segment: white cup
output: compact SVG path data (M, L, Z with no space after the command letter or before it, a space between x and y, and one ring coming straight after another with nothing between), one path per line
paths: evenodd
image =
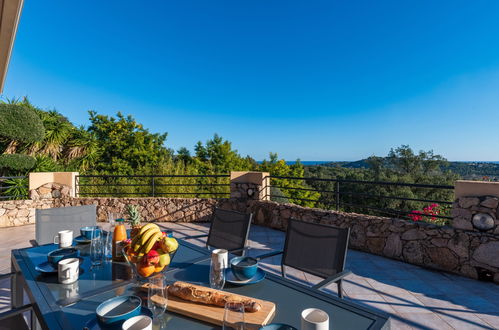
M58 232L58 235L54 236L54 244L59 244L59 248L64 248L72 246L73 236L73 231L71 230L63 230Z
M79 266L80 260L77 258L70 258L59 261L58 266L58 277L59 283L64 284L69 284L73 283L77 281L79 276Z
M228 251L224 249L216 249L212 251L211 261L212 259L212 267L218 270L222 270L226 268L227 268L228 262Z
M301 330L329 330L329 317L327 313L319 309L313 308L309 308L302 311L301 318Z
M122 326L122 330L151 330L152 328L152 323L153 323L151 318L145 315L140 315L131 318L124 322Z

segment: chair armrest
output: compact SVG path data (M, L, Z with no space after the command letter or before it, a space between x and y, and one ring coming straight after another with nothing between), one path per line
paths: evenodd
M317 290L321 289L326 286L330 284L338 281L351 274L352 272L348 270L345 270L341 272L331 276L325 279L312 287L313 289L317 289Z
M0 313L0 321L25 312L33 309L33 305L32 304L22 305L21 307L12 309L5 312Z
M275 256L283 253L283 251L275 251L265 254L263 254L259 256L255 257L255 260L256 258L259 262L262 258L263 259Z
M187 236L180 239L184 240L193 239L197 238L208 237L208 234L202 234L200 235Z

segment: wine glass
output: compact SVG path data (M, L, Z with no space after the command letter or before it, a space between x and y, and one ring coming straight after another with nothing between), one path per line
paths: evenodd
M223 266L216 264L212 262L211 264L210 271L210 287L214 289L219 290L223 289L225 282L225 269Z
M149 277L148 296L148 307L152 313L155 319L161 317L164 313L166 309L167 305L167 295L165 283L165 278L163 275L159 274L150 278Z
M102 263L104 251L104 245L102 232L100 228L98 227L97 227L92 230L91 236L90 251L90 256L92 267L96 266L100 266Z
M244 330L245 328L244 309L244 305L239 302L232 302L228 301L230 302L226 302L224 311L223 330Z

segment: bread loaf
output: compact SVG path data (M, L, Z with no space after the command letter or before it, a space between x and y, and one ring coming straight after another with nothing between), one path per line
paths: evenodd
M258 302L250 298L243 297L238 295L188 283L179 281L177 281L168 287L168 293L179 298L190 301L209 305L213 305L223 307L225 306L226 302L231 302L240 303L243 305L246 312L258 312L262 307Z

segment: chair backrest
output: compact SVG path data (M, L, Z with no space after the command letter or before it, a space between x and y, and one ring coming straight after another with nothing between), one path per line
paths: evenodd
M67 207L44 209L37 209L35 214L36 218L36 242L40 245L51 243L53 243L53 238L60 230L73 230L73 237L76 237L80 235L80 228L86 226L96 226L96 205L86 205L84 206Z
M249 232L251 220L252 220L252 213L248 214L239 212L217 208L215 208L211 221L211 224L207 241L207 246L229 250L242 250L234 254L240 255L245 251L241 251L245 248Z
M283 265L289 266L320 277L325 278L336 274L344 270L350 230L349 228L342 228L290 219L288 225L282 261Z

